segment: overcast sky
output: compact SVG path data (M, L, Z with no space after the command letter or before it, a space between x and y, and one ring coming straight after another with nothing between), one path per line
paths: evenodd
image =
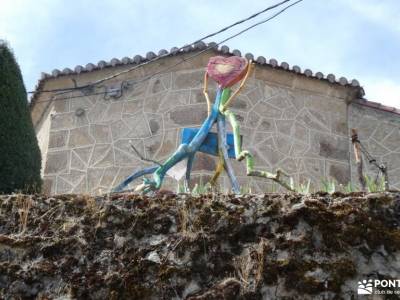
M213 1L175 0L165 1L145 0L0 0L0 38L8 41L15 53L22 70L28 91L33 89L42 71L50 72L55 68L61 69L114 58L131 57L137 54L145 55L148 51L158 52L162 48L169 49L174 46L179 47L247 16L279 1L225 0ZM367 99L400 108L400 0L305 0L272 21L262 25L228 42L229 48L253 53L256 57L260 55L293 65L299 65L302 69L309 68L314 72L333 73L338 77L357 78L365 90ZM239 26L228 33L208 40L218 42L228 35L244 28ZM268 12L248 24L268 17Z

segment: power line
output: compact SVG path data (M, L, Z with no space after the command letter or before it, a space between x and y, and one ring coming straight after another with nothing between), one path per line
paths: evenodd
M287 6L281 10L270 17L254 24L227 38L213 45L211 45L200 51L192 55L187 58L181 57L181 61L178 62L168 67L162 69L141 79L137 80L127 81L132 84L136 84L144 82L158 75L168 71L183 63L191 60L209 50L215 48L221 44L226 42L242 34L255 27L265 23L275 18L281 14L289 8L303 1L304 0L299 0ZM38 101L35 103L40 103L54 101L65 100L75 98L85 97L93 95L105 94L106 91L99 93L87 93L83 95L79 95L70 97L58 98L54 99L54 96L49 99ZM133 70L133 68L120 72L106 78L102 79L101 83L102 82L126 73ZM61 90L61 95L69 92L72 90ZM90 84L83 87L77 88L80 89L87 88L93 85ZM94 84L100 83L97 80ZM153 61L149 61L144 64L152 62ZM134 67L140 67L141 65Z
M115 74L96 81L92 83L77 87L77 86L69 88L46 90L39 91L42 93L45 93L67 91L70 91L82 89L92 86L96 85L105 81L112 79L121 75L132 71L140 67L148 64L170 55L170 53L166 53L168 54L161 55L123 71ZM181 47L176 50L177 52L191 45L193 45L202 41L205 39L215 36L221 33L230 29L231 28L248 21L270 10L278 7L292 0L285 0L278 3L268 7L246 18L236 22L217 31L213 33L207 35L187 45ZM30 91L29 94L35 93L37 91ZM293 5L297 3L291 4Z

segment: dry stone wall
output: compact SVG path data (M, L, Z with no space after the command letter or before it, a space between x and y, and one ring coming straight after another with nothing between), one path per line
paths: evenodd
M357 128L360 141L365 146L372 157L376 159L378 164L386 163L388 168L389 181L390 187L400 189L400 119L398 115L392 113L370 108L356 104L351 104L349 111L349 123L351 128ZM369 164L368 160L364 156L364 165L367 173L371 178L375 179L377 172L377 168ZM358 184L356 167L352 167L351 173L353 182ZM351 165L355 166L354 156L352 155Z
M130 148L129 140L133 141L137 149L147 158L162 162L173 153L179 144L181 129L185 127L199 127L206 117L207 109L202 90L204 71L208 58L216 53L205 53L189 63L183 63L172 71L146 81L127 84L124 80L140 78L180 61L179 56L166 58L113 81L103 85L104 91L123 85L123 92L115 98L105 95L90 95L94 91L86 90L69 93L69 100L64 93L55 98L50 107L45 107L46 103L36 104L32 114L38 132L46 122L41 120L44 111L49 111L50 124L48 147L41 147L45 157L44 178L46 191L52 194L67 193L85 193L98 194L108 192L132 172L150 164L140 160ZM362 108L353 107L348 112L348 104L354 97L354 91L349 87L345 87L278 69L257 66L245 88L233 102L231 109L237 116L244 139L243 146L254 154L257 167L262 170L275 171L280 168L293 177L296 183L304 183L310 178L315 188L325 179L332 178L346 185L354 174L350 171L351 150L348 117L352 118L351 127L358 126L359 120L365 122L358 111ZM48 81L44 88L50 89L70 86L72 77L80 86L121 70L116 68L96 71L79 75L66 76ZM234 161L233 166L244 191L261 192L275 191L278 187L267 180L246 177L244 163ZM192 183L206 183L216 168L216 159L199 152L194 163ZM390 145L384 145L390 141L385 137L378 139L389 152L385 153L389 159L396 160L397 150ZM171 178L166 178L164 188L176 190L177 182ZM230 189L228 177L222 176L219 183L223 190ZM209 87L211 99L215 96L216 84ZM369 117L377 121L380 117L373 114ZM398 171L392 175L400 178ZM361 133L361 137L370 135Z

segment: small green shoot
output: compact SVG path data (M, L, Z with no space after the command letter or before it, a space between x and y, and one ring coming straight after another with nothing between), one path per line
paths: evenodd
M333 194L336 190L336 184L334 179L328 179L326 180L322 180L321 184L322 182L323 191L329 193L329 194Z
M306 195L310 194L311 181L309 178L306 183L300 183L297 189L295 190L299 193Z

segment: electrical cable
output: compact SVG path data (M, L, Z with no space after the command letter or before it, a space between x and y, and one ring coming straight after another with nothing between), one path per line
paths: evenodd
M77 86L69 88L46 90L39 91L42 93L45 93L67 91L70 91L82 89L91 86L96 85L100 83L132 71L144 65L151 63L167 56L171 55L171 53L166 53L168 54L161 55L128 69L96 81L92 83L81 86ZM193 45L202 41L205 39L215 36L231 28L248 21L270 10L278 7L292 0L285 0L273 5L268 7L246 18L236 22L217 31L213 33L207 35L187 45L181 47L174 51L178 52L184 49L189 46ZM301 0L285 8L285 11L289 7L294 5L301 1ZM28 94L36 93L36 91L29 91ZM251 29L251 28L244 31ZM265 22L265 21L260 24Z
M181 57L181 61L178 62L168 67L162 69L139 80L127 81L131 84L137 84L149 80L155 76L156 76L170 70L183 63L191 60L209 50L215 48L221 44L226 42L242 34L255 27L265 23L275 18L281 14L289 8L303 1L304 0L299 0L287 6L270 17L254 24L223 40L219 42L214 45L209 46L202 50L192 55L187 58ZM115 74L111 76L102 79L93 83L81 87L75 88L65 89L60 89L61 93L57 95L68 93L72 90L83 89L102 82L116 77L134 70L136 68L154 61L148 61L142 64ZM36 103L40 103L52 101L56 101L69 99L73 98L86 97L92 95L104 94L104 92L100 93L96 93L62 98L53 99L54 95L52 98L35 102Z

